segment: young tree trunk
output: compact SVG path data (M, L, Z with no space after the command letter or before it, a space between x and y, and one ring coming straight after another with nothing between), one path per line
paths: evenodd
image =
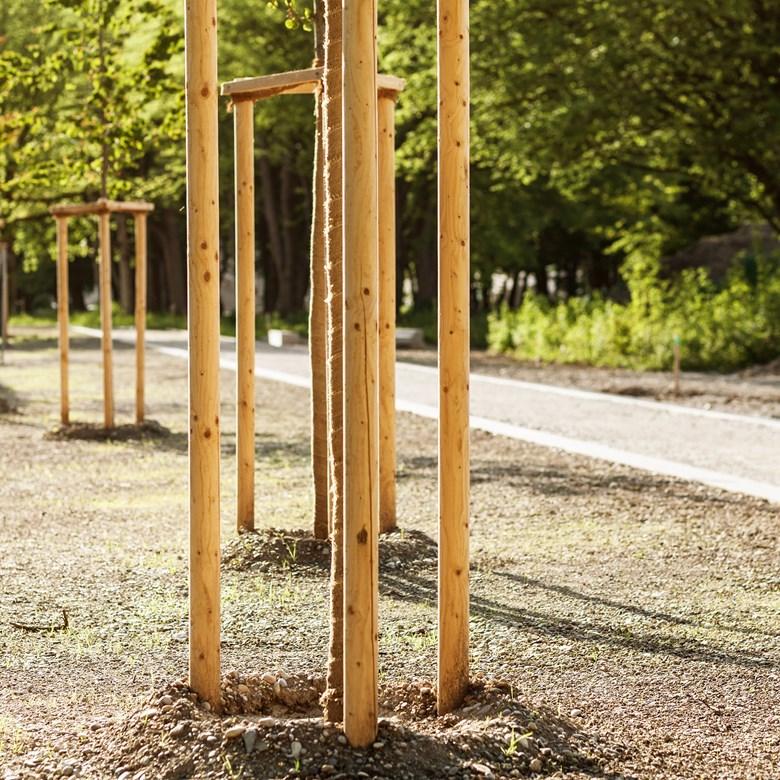
M261 155L258 160L260 181L263 205L263 210L267 231L270 254L277 286L275 309L282 312L285 306L284 277L284 252L276 206L276 202L272 178L272 172L267 157Z
M335 722L343 720L343 373L342 334L343 311L342 244L342 0L325 0L325 31L323 115L325 163L326 276L328 291L328 359L326 376L328 405L328 450L330 490L331 554L331 622L326 692L323 697L325 720Z
M123 311L128 314L133 313L133 299L132 278L130 262L130 247L127 226L127 216L123 214L119 214L117 220L117 240L119 252L119 299L120 305Z
M182 251L180 229L182 224L178 211L174 208L165 208L162 214L162 229L161 234L163 245L163 254L166 280L169 297L168 306L175 314L185 314L187 310L186 275L185 255Z
M322 93L315 94L315 150L312 189L312 215L311 224L309 341L312 383L311 406L311 420L312 430L311 443L313 482L314 486L313 529L315 538L324 539L328 537L329 525L327 409L327 366L326 332L327 322L326 299L324 213L325 200L324 185L324 170L325 162L323 128ZM314 23L315 45L314 67L322 67L324 60L324 18L322 2L316 2Z
M281 234L283 258L281 269L279 311L282 315L286 315L298 308L295 295L296 283L296 259L294 231L295 227L291 208L292 190L292 176L289 164L286 159L282 164L280 174L280 200Z

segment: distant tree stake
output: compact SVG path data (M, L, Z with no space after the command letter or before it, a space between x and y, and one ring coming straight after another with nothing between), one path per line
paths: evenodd
M145 416L145 339L147 296L147 215L144 211L134 214L135 236L135 304L136 354L136 424L143 423Z
M60 359L60 415L62 425L69 425L69 384L68 380L69 338L68 241L68 218L95 214L98 218L100 267L99 284L103 366L104 428L114 428L114 404L112 358L110 217L112 213L132 214L135 220L136 236L136 301L135 314L136 336L136 422L140 424L144 419L144 387L145 379L144 360L145 324L146 314L147 216L154 208L153 204L142 201L117 201L101 198L92 203L60 204L52 207L49 212L54 216L57 228L57 301Z

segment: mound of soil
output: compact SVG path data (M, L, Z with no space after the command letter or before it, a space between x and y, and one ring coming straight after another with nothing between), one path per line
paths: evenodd
M299 569L303 570L312 569L330 570L330 541L314 538L308 531L270 528L251 532L244 532L226 544L222 552L222 562L225 567L238 571L267 571Z
M613 751L581 733L570 722L546 710L531 710L517 700L510 685L486 680L474 683L461 709L440 718L435 714L435 695L431 685L425 682L381 687L382 716L376 741L368 749L352 749L337 726L322 721L317 702L323 687L321 680L268 673L243 677L231 671L223 680L223 713L217 716L183 683L173 684L151 696L141 708L122 720L95 722L77 758L50 757L38 768L61 774L66 765L75 769L68 774L114 777L123 780L198 778L361 778L507 778L528 775L554 775L575 769L588 773L602 766Z
M46 433L43 437L47 440L68 441L72 440L95 441L134 441L169 438L172 434L168 428L153 420L147 420L139 424L128 424L107 428L95 423L74 423L62 426Z
M263 572L282 570L286 571L295 570L303 571L315 569L330 571L330 541L314 538L308 531L270 528L244 533L232 540L223 548L222 561L227 568L237 571L253 570ZM397 571L411 568L417 571L423 568L436 568L437 550L436 542L421 531L401 529L379 536L380 566L381 571Z

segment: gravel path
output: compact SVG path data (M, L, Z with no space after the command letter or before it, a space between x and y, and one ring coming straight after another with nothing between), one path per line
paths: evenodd
M587 770L568 765L565 776L576 778L771 780L780 774L780 592L778 544L780 509L760 501L479 432L472 436L472 664L474 674L507 682L511 702L499 710L471 709L452 723L423 717L386 725L388 761L345 753L311 725L272 726L288 757L273 769L220 742L236 720L186 714L199 731L182 743L196 769L175 774L165 729L177 727L147 712L186 671L186 364L150 350L148 414L170 429L169 437L113 442L45 440L43 434L57 423L56 343L43 332L40 339L17 344L0 372L0 394L19 410L0 416L0 645L0 777L39 778L64 775L131 778L228 777L295 777L290 738L301 742L308 776L333 776L422 777L509 777L534 771L530 761L510 761L511 729L535 723L554 750L540 755L537 773L555 775L558 748L588 746L596 762ZM247 674L321 675L327 638L327 577L325 568L301 549L269 566L251 554L241 557L234 531L234 376L223 376L223 666ZM402 413L399 417L399 516L403 532L386 540L381 583L381 679L389 692L414 681L422 692L435 675L436 426L431 420ZM257 516L261 528L309 528L308 393L301 387L258 381ZM75 339L72 354L73 415L80 421L101 420L99 349L93 339ZM132 418L132 350L119 346L115 351L118 423ZM415 757L446 744L438 770ZM388 718L401 705L388 693ZM316 766L305 761L331 750ZM214 736L200 750L198 735Z

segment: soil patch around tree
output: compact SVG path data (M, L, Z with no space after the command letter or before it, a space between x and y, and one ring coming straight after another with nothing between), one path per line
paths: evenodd
M107 428L100 424L80 422L61 426L45 433L44 438L50 441L76 441L119 442L140 441L158 439L167 439L171 437L171 431L155 420L146 420L141 423L125 424Z

